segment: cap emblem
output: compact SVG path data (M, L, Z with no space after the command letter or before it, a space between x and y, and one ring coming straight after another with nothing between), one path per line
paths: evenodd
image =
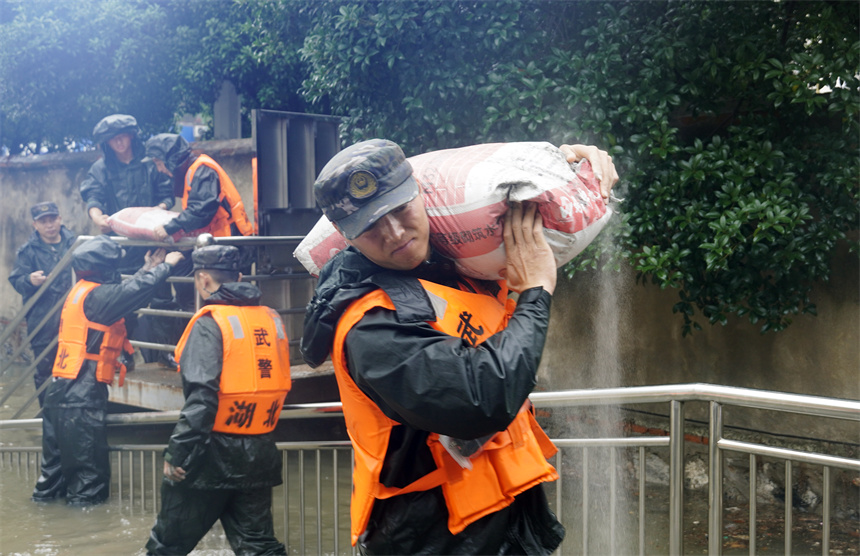
M376 177L370 172L363 170L357 170L350 175L348 185L348 191L351 197L358 199L362 199L374 195L378 189Z

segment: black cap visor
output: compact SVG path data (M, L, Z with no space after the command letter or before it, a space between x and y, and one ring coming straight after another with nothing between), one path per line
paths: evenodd
M404 182L380 196L376 197L353 213L335 222L345 238L351 240L359 236L370 228L382 217L397 208L413 200L419 193L418 185L411 174Z

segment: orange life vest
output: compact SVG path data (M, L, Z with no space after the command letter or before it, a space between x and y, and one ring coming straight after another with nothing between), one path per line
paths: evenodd
M87 319L84 312L84 301L90 292L101 284L85 280L79 280L72 288L67 297L62 310L58 341L59 345L52 372L53 376L69 379L76 379L85 360L97 361L96 377L99 382L111 384L118 366L120 370L119 386L123 386L126 367L119 361L119 357L124 348L127 353L133 353L133 348L127 338L124 319L120 319L111 326L107 326L93 322ZM87 353L87 336L90 329L104 332L98 354Z
M470 524L511 504L515 496L542 482L555 481L558 477L556 470L546 460L558 451L534 419L532 411L523 408L505 431L497 433L484 446L479 454L470 458L472 469L462 468L440 443L438 434L431 432L427 442L438 468L404 488L385 487L379 480L392 428L400 424L385 415L374 402L361 391L349 373L344 347L347 332L371 309L380 306L394 311L394 304L383 290L375 290L350 305L340 319L336 332L332 356L347 428L355 454L351 508L352 545L366 528L374 501L406 493L427 490L441 485L449 515L448 527L452 534L457 534ZM437 321L428 323L434 328L453 336L459 336L472 345L477 345L493 334L505 328L515 305L512 300L506 304L499 298L463 291L420 280L429 295L437 315Z
M291 387L288 339L280 315L270 307L256 306L208 305L199 310L191 319L175 349L175 359L181 362L181 355L193 325L203 315L211 315L222 331L223 359L219 390L219 403L213 430L222 433L256 435L271 432L277 424L285 397Z
M253 235L253 225L248 219L241 196L230 178L220 165L207 155L201 153L191 165L185 174L185 185L181 201L183 210L187 208L188 199L194 174L199 167L204 165L218 172L220 186L219 201L219 207L213 219L208 226L197 231L201 233L207 232L216 237L227 237L232 235L230 225L235 223L240 233L244 236ZM225 198L230 209L230 213L225 209L224 204Z

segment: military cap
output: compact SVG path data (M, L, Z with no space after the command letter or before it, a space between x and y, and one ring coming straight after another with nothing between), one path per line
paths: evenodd
M82 243L74 252L73 261L73 267L76 271L93 272L102 274L112 272L116 270L118 264L125 254L123 249L106 235L99 235Z
M44 216L59 216L59 211L57 205L53 202L47 201L33 205L30 210L33 220L37 220Z
M195 271L205 269L235 271L239 270L240 261L239 250L235 246L221 245L211 245L197 248L192 253L193 268Z
M139 130L136 120L133 116L122 114L114 114L104 118L97 123L93 130L94 141L98 144L106 142L112 138L123 133L127 133L137 137Z
M187 159L191 152L191 148L187 140L180 135L168 133L163 133L153 136L145 142L146 156L155 159L157 158L163 162L168 170L172 173Z
M418 196L418 186L412 175L412 168L401 149L396 143L381 139L370 139L353 145L339 152L324 166L314 184L314 192L317 203L331 222L336 223L346 239L353 239L367 230L381 217Z

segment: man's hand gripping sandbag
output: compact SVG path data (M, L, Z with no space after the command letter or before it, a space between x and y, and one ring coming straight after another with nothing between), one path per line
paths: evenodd
M179 213L155 207L127 207L108 217L108 224L113 232L124 237L157 241L163 241L156 235L156 229L163 226L178 216ZM177 241L185 237L192 237L197 234L187 234L181 230L163 240L168 242Z

